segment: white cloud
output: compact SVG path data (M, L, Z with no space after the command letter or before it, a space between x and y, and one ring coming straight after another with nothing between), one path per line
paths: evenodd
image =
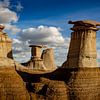
M11 5L10 6L10 1L8 0L3 0L5 1L0 1L0 23L4 23L17 22L18 20L17 13L9 9Z
M61 45L55 48L54 47L55 60L56 64L59 66L60 66L66 61L67 57L67 55L70 43L70 39L71 38L67 37L65 38L65 42Z
M17 33L18 33L22 30L21 29L14 25L8 24L2 24L5 26L5 30L7 30L14 34Z
M17 22L18 20L17 14L16 13L12 11L7 8L0 8L0 23L4 23Z
M31 56L29 45L28 43L33 44L42 44L47 45L54 48L55 52L55 56L57 64L60 65L64 61L62 60L66 60L66 57L68 48L69 38L64 39L61 32L62 30L61 28L53 27L51 25L51 27L40 25L42 26L35 27L24 29L22 30L16 27L17 26L12 24L12 23L16 23L18 20L19 19L16 12L11 10L10 8L12 7L16 8L17 11L19 11L23 9L22 5L18 2L18 5L11 5L10 0L2 0L4 1L0 1L0 24L4 24L5 26L5 30L10 31L12 33L16 33L20 32L19 37L18 39L13 39L13 51L15 59L20 62L24 62L28 60L29 60L30 56Z
M13 40L13 44L20 44L23 43L19 40L15 38Z
M15 60L21 62L25 62L29 60L31 56L30 48L29 47L28 48L29 44L24 42L25 41L21 41L18 39L13 39L13 51ZM62 66L62 63L66 60L67 56L67 54L69 46L70 38L68 37L66 37L64 43L61 44L63 45L50 45L52 44L48 45L48 49L49 47L54 49L55 60L56 64L60 66L61 64Z
M59 32L59 28L54 27L42 26L38 26L37 28L33 28L23 29L20 34L19 36L22 41L27 41L31 44L39 44L50 45L48 44L54 45L58 45L64 43L64 39L60 31Z
M30 57L31 57L31 53L29 52L22 52L14 54L13 55L14 59L19 62L22 63L29 61Z
M2 0L4 1L0 1L0 24L3 24L5 26L5 30L10 31L10 33L17 33L21 30L18 28L16 27L18 26L16 26L11 23L16 23L18 20L19 19L16 12L11 10L10 11L10 7L13 5L11 5L9 0Z
M13 45L13 52L15 53L14 56L17 61L19 61L19 57L20 59L20 60L25 62L26 60L24 56L25 55L28 61L28 59L29 59L31 55L30 54L30 50L28 46L30 45L28 44L39 44L48 45L48 47L52 47L55 48L56 53L55 54L55 58L59 57L58 56L57 54L59 54L60 57L58 58L63 57L60 55L63 55L61 49L62 51L61 47L65 47L63 46L66 45L67 47L67 43L65 44L65 40L62 35L60 31L61 29L56 27L40 26L36 27L38 28L33 28L23 29L20 34L19 33L18 39L14 39L13 42L14 40ZM58 47L58 51L57 49ZM66 49L65 51L67 51ZM22 55L23 53L23 57ZM59 62L58 60L57 62Z
M8 0L2 0L4 1L0 1L0 8L8 8L10 5L10 1Z
M20 41L19 39L14 38L13 41L13 56L15 60L22 63L23 62L25 62L29 60L31 56L30 48L28 46L27 42Z

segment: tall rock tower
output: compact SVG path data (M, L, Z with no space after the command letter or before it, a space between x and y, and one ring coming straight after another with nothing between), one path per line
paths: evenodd
M12 40L8 37L9 36L5 33L1 31L4 29L4 26L0 25L0 58L12 58L10 59L14 58L12 56Z
M70 29L74 32L71 33L71 40L68 54L67 59L68 60L64 62L62 66L62 67L71 68L85 67L89 67L89 68L93 67L97 67L97 63L96 58L97 58L96 49L96 31L97 31L100 29L96 27L99 26L100 26L100 23L95 21L88 20L85 20L81 21L74 21L76 22L69 21L69 24L74 24L73 28Z

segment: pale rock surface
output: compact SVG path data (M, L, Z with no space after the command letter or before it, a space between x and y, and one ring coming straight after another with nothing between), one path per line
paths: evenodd
M47 70L53 70L57 68L54 60L54 52L52 48L48 48L50 49L43 50L42 56L41 57L43 60L43 62Z

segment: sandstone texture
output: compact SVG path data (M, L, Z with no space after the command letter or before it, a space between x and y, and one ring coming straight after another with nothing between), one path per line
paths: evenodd
M71 28L73 31L71 35L71 40L68 54L67 59L62 66L63 67L57 68L58 69L52 71L53 67L55 69L53 49L48 49L44 50L41 58L41 49L40 51L41 46L33 45L31 45L32 49L31 48L32 55L31 60L27 63L26 64L27 67L25 67L13 60L12 51L12 42L8 35L2 32L4 28L1 24L0 27L0 56L0 100L85 100L100 100L100 69L97 65L96 56L96 31L99 30L98 26L100 26L100 23L94 21L88 20L84 20L86 21L77 21L73 22L71 21L68 23L73 24L74 24L73 28ZM30 68L26 68L28 67L32 67Z
M25 84L24 84L22 79L17 73L14 69L10 68L10 65L9 68L3 68L5 67L1 68L0 69L0 100L30 100L28 92L26 88L25 89Z
M69 82L67 83L70 89L69 91L70 99L68 100L100 100L100 69L98 68L82 68L78 69L75 71L74 69L71 73L73 74L72 75Z
M53 70L57 68L55 64L54 56L54 52L52 48L48 48L50 49L43 50L41 58L43 59L43 62L47 70Z

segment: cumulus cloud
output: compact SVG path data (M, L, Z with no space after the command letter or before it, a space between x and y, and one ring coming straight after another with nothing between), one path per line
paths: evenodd
M5 30L7 30L14 34L17 33L18 33L22 30L21 29L14 25L8 24L2 24L5 26Z
M16 33L20 32L20 31L19 27L18 29L16 25L14 25L14 23L16 23L18 21L19 17L18 17L16 12L11 10L12 9L10 9L12 5L11 6L10 0L2 0L4 1L0 1L0 24L3 24L6 28L4 29L11 32L9 33ZM13 23L13 24L12 24L12 23Z
M64 63L67 58L67 55L70 42L70 38L68 37L66 37L64 43L61 45L57 47L54 47L55 61L58 66L59 66L63 65L61 64Z
M17 22L18 20L17 13L11 10L10 9L10 5L11 7L10 2L9 0L3 0L5 1L0 1L0 23L4 23Z
M36 27L38 28L30 28L21 30L20 35L19 33L18 39L13 39L13 52L15 53L14 56L17 55L15 56L17 57L15 57L18 62L19 58L23 59L23 57L21 57L22 51L25 55L26 53L26 58L28 58L29 60L30 50L29 45L32 44L37 44L48 45L48 47L53 47L55 50L56 51L59 46L59 49L61 45L63 47L65 45L64 41L65 43L65 39L63 37L61 32L60 31L61 29L56 27L40 26ZM59 50L62 50L60 49L56 52L59 52ZM58 53L56 53L55 56L57 56L56 54ZM18 57L17 54L19 55ZM20 60L23 61L25 60Z
M8 8L10 5L10 1L8 0L2 0L4 1L0 1L0 8Z
M25 52L29 51L29 46L27 42L23 42L18 39L14 38L13 41L13 52L16 53Z
M31 56L31 54L29 46L31 44L38 44L47 45L48 47L49 49L49 47L54 49L55 60L56 64L60 66L66 59L69 46L70 38L68 37L65 38L63 37L61 31L63 30L60 28L55 27L49 26L51 27L45 26L38 26L37 28L35 27L21 30L21 32L18 37L17 39L13 39L13 48L14 56L16 60L21 62L25 62L29 60Z
M30 49L28 46L29 46L27 42L20 41L19 39L14 38L13 41L13 57L14 57L16 61L21 62L25 62L29 60L31 56Z
M19 40L20 39L13 39L13 51L15 60L19 62L25 62L29 60L31 56L30 48L28 47L29 45L27 42ZM61 64L62 66L62 64L66 59L69 46L70 38L68 37L66 37L64 43L61 44L63 45L57 45L59 44L55 45L50 45L52 44L48 45L48 48L53 48L54 50L55 60L56 64L60 66Z
M64 43L64 39L59 29L60 28L54 27L43 26L39 26L36 28L32 27L34 28L23 29L20 34L19 36L22 41L27 41L31 44L39 44L50 45L48 44L54 45L58 45Z
M18 20L17 14L16 13L12 11L7 8L0 8L0 23L4 23L17 22Z
M5 26L5 30L10 31L10 33L19 33L20 31L19 37L15 39L14 37L13 42L13 54L15 55L13 55L16 60L20 62L25 62L29 60L31 56L30 49L28 46L30 45L28 44L37 44L48 45L48 47L52 47L54 48L56 61L60 63L56 63L59 64L60 64L62 58L62 61L66 59L66 57L65 53L67 53L67 50L69 38L64 39L64 37L63 37L61 32L62 30L63 29L51 26L50 27L41 25L42 26L28 28L26 29L22 29L22 30L17 27L17 26L13 24L17 22L18 22L19 17L18 16L16 12L11 10L11 7L16 8L16 11L21 11L23 8L20 2L18 2L18 5L11 5L10 0L2 0L4 1L0 1L0 24L6 25Z

